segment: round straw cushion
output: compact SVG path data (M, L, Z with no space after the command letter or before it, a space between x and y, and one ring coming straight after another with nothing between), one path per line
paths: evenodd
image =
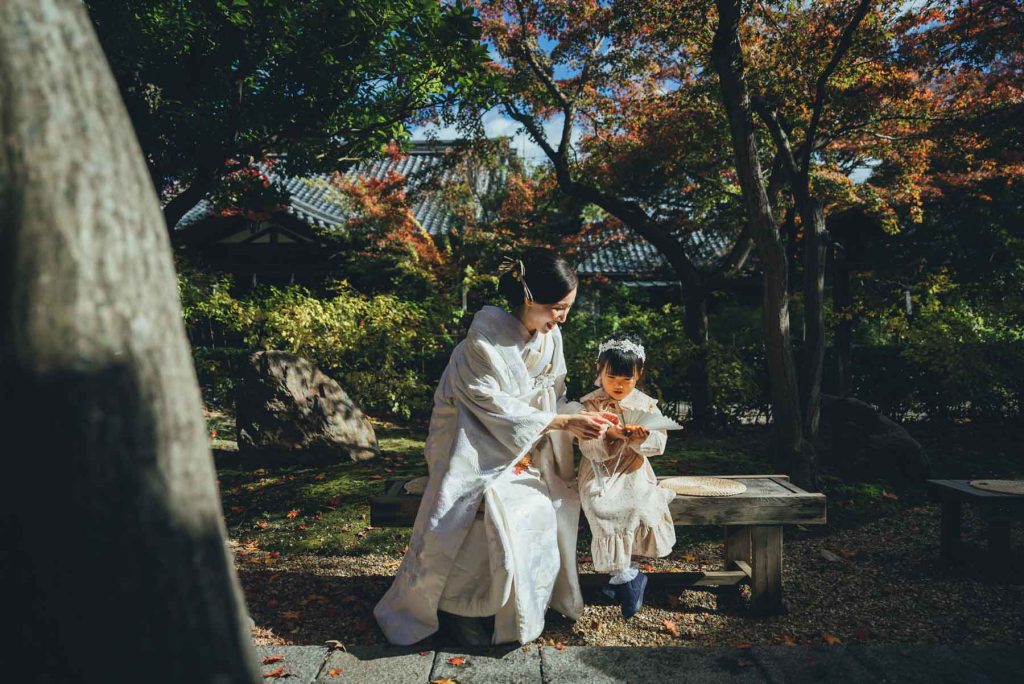
M681 495L698 496L728 496L740 494L746 491L746 485L737 481L723 478L696 476L689 476L685 477L671 477L660 481L658 485L672 490Z
M1024 480L972 480L967 483L973 487L978 489L1000 493L1015 495L1024 495Z

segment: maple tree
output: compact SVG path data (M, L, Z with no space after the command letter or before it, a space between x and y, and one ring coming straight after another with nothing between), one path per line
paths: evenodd
M581 206L594 205L605 216L595 223L597 244L625 239L624 226L646 239L660 252L683 285L685 318L683 334L695 350L689 371L694 420L704 424L715 409L708 382L708 301L741 269L752 249L723 153L726 138L717 134L721 118L705 81L690 63L664 50L641 51L634 48L648 25L635 23L622 7L593 2L514 0L484 0L478 3L484 39L494 46L495 57L474 101L464 101L465 109L479 118L479 112L495 106L519 123L544 152L557 188ZM558 132L550 141L543 130L548 123L557 122Z

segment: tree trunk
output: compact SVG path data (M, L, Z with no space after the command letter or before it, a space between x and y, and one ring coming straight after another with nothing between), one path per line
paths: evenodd
M39 682L262 682L245 619L244 604L230 558L195 376L184 331L166 228L139 146L84 7L68 0L7 0L0 4L0 277L0 432L3 436L7 487L0 503L0 532L5 546L0 563L0 584L5 617L14 634L6 646Z
M825 224L822 203L816 198L810 195L805 187L796 190L804 231L804 314L806 335L804 340L802 398L803 433L806 439L816 444L820 415L821 389L825 354L824 287L825 267L827 243L825 233Z
M691 389L691 412L693 427L698 430L710 427L714 416L714 401L710 386L708 369L709 363L709 328L707 310L708 293L701 290L683 290L685 312L684 327L686 336L694 351L687 370L687 376Z
M813 447L802 439L798 386L791 344L787 263L785 252L771 208L759 160L759 150L752 123L750 98L747 90L739 36L740 0L716 0L719 16L712 47L712 61L720 80L720 88L729 121L738 178L753 236L763 268L763 300L764 330L771 388L773 419L776 431L778 465L787 470L795 481L806 487L817 488L816 460Z
M835 338L835 347L837 380L836 395L843 397L851 396L852 391L852 354L853 318L851 284L851 272L834 246L830 250L832 255L833 289L833 305L837 322Z

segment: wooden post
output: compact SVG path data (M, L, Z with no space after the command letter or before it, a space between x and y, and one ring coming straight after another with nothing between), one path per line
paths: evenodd
M951 561L957 560L959 556L959 546L961 530L961 503L954 501L943 501L941 505L940 530L940 556L944 559Z
M756 615L766 615L779 612L782 607L782 525L758 525L750 527L752 570L751 587L752 585L751 612Z
M724 570L728 571L737 568L736 560L747 564L751 563L751 540L750 527L745 525L734 526L728 524L725 528L725 549ZM717 595L717 602L719 610L728 610L738 606L740 597L738 585L721 587Z

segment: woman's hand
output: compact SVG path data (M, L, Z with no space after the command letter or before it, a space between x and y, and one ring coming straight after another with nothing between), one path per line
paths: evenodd
M552 429L565 430L582 440L596 439L601 438L608 429L614 425L617 419L613 414L584 411L573 415L558 415L549 427Z

